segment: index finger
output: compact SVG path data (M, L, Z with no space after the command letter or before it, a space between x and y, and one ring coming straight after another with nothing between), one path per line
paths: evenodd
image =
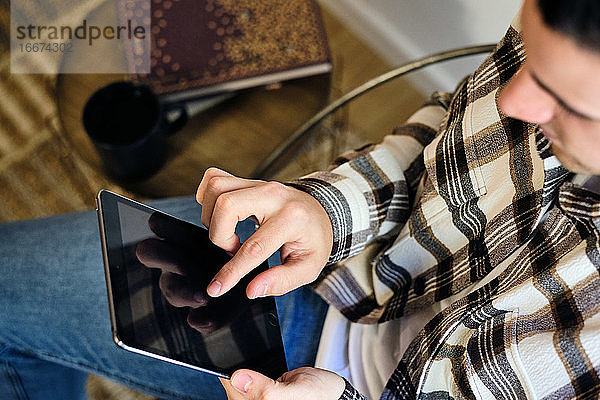
M231 260L225 264L215 276L207 288L208 295L215 297L219 296L233 288L241 279L264 262L286 242L280 225L271 219L266 221L249 239L245 241ZM267 287L257 287L256 292L266 291ZM256 293L256 295L262 295L265 293Z

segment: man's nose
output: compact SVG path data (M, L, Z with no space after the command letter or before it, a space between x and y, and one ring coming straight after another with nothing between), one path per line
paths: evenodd
M499 104L501 111L510 117L531 123L540 124L546 123L552 120L557 109L557 104L554 98L544 91L534 80L526 67L522 67L503 90L500 95Z

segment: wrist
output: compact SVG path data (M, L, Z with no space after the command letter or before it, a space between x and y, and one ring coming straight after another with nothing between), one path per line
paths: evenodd
M331 245L327 265L335 263L347 257L348 250L343 244L351 231L351 223L345 219L350 218L349 212L345 212L349 209L344 197L340 194L336 193L336 189L328 183L319 179L305 178L301 178L285 184L307 194L320 204L321 208L328 219L331 231L330 242Z

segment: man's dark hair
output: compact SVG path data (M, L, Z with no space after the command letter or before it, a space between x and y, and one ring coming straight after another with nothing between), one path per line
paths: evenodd
M600 0L538 0L538 4L543 20L549 27L574 39L580 45L600 52Z

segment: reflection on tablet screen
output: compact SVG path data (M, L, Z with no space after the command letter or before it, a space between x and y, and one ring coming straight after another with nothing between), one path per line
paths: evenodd
M248 282L267 267L265 263L226 294L218 298L208 297L206 287L215 274L231 257L210 242L206 230L149 208L143 205L123 199L116 202L115 218L107 217L104 209L107 255L110 266L110 285L113 298L115 327L120 340L127 346L174 360L196 368L227 376L238 368L252 368L275 379L286 370L283 347L273 298L249 300L244 292Z

